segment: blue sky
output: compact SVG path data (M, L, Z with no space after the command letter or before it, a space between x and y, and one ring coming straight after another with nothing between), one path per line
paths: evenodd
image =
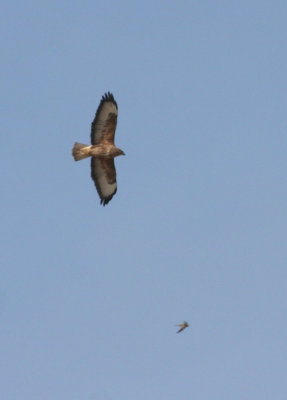
M286 94L287 90L286 25L287 5L285 1L119 1L52 1L3 2L0 10L1 62L1 237L0 325L1 329L1 400L100 400L126 399L189 400L286 399L287 336L286 209L287 200L286 179ZM106 207L102 207L90 176L89 161L74 162L70 154L74 141L88 142L91 123L102 95L110 90L118 101L119 111L116 143L127 155L116 159L119 192ZM177 336L175 324L188 320L190 327Z

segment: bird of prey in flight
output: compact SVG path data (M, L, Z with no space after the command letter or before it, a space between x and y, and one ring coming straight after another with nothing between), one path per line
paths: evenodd
M114 141L115 132L117 124L118 106L113 96L109 91L103 95L95 116L91 126L91 146L76 142L72 150L72 154L75 161L78 161L91 156L91 175L102 203L104 207L109 202L115 194L117 190L116 171L114 162L114 158L120 155L124 155L123 151L115 146Z
M175 325L179 327L181 328L176 332L179 333L181 332L189 326L188 322L184 321L183 323Z

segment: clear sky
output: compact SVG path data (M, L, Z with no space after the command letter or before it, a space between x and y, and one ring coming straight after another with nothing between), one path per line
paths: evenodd
M286 211L287 131L286 113L287 87L286 25L287 1L246 0L142 1L62 1L3 1L0 7L1 61L1 275L0 285L1 400L196 400L287 399L287 333ZM74 141L89 142L90 126L102 95L110 90L118 101L119 111L116 143L127 155L116 159L119 191L106 207L102 207L90 175L90 161L74 162L70 152ZM189 321L190 327L177 336L175 324Z

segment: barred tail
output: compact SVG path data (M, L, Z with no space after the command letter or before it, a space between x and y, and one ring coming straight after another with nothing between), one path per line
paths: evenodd
M76 142L72 150L72 154L74 158L75 161L78 161L88 157L91 155L90 152L90 146L88 146L84 144Z

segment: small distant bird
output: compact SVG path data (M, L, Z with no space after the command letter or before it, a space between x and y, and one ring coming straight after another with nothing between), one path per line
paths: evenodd
M114 162L114 158L120 155L124 155L123 151L115 146L114 139L117 122L118 109L117 104L112 94L109 92L103 95L91 127L91 146L76 142L72 150L72 154L75 161L78 161L91 156L91 176L94 181L95 185L103 206L107 205L117 191L116 172Z
M188 322L184 321L183 323L175 325L178 326L181 328L176 332L179 333L183 331L183 330L189 326Z

